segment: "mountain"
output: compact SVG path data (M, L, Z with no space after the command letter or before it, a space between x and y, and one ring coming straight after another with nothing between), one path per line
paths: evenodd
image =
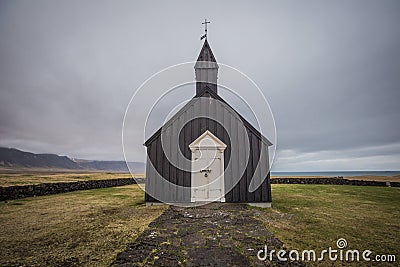
M101 161L91 160L75 159L71 159L74 161L80 166L85 169L94 170L108 171L115 172L127 172L129 171L127 167L127 165L125 161ZM145 171L145 164L141 162L129 162L129 166L133 172L138 173L144 173Z
M12 148L8 148L0 147L0 166L8 167L47 168L77 169L81 167L69 158L65 156L60 156L53 154L36 154L19 150Z
M0 167L23 168L37 168L79 170L104 171L113 172L129 172L125 161L101 161L77 159L70 158L66 156L61 156L54 154L37 154L23 151L13 148L0 147ZM144 173L145 169L145 164L141 162L130 162L129 165L131 169L136 173Z

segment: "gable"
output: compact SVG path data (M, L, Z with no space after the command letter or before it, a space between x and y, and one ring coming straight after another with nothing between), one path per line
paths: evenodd
M225 144L217 137L208 130L206 130L206 131L190 144L189 147L192 150L202 148L219 148L224 149L228 146Z
M150 137L148 138L144 144L147 147L160 135L162 130L169 127L174 122L182 117L182 115L190 109L194 107L197 102L201 100L202 97L209 97L219 101L222 103L221 105L223 108L243 122L244 127L251 132L267 146L271 146L273 144L265 137L254 127L244 118L237 112L224 100L218 95L214 92L206 89L198 94L193 98L185 105L173 116L161 127Z

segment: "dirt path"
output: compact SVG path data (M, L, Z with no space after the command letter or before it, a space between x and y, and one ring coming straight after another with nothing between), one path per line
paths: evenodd
M163 214L150 224L148 229L137 238L134 243L128 244L126 250L118 254L114 266L235 266L263 266L278 265L289 266L285 263L280 263L274 258L274 262L262 261L257 258L257 252L267 244L268 250L281 248L283 243L272 235L257 218L258 211L241 204L213 203L205 206L193 208L184 208L170 207ZM290 266L299 266L299 263L291 263Z

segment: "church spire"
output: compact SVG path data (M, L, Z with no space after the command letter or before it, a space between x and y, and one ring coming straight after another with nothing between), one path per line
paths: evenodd
M205 35L203 35L201 39L205 38L203 46L197 59L197 61L194 67L195 68L196 84L196 95L198 95L204 91L204 90L208 90L217 93L217 85L218 65L207 40L207 23L211 23L206 20L201 24L205 24Z

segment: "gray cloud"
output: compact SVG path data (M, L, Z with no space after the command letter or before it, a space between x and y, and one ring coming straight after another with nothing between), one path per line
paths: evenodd
M0 7L0 145L20 148L38 152L49 152L77 157L99 159L123 159L121 143L121 128L125 109L134 90L151 75L170 65L195 60L202 44L199 39L203 32L201 22L206 17L212 21L209 30L209 40L218 61L235 67L247 74L260 86L269 101L275 116L278 138L276 168L285 170L336 169L399 169L400 151L400 109L398 103L400 96L400 27L400 3L396 1L306 1L252 2L204 1L200 3L183 1L150 3L139 1L31 1L1 1ZM144 160L144 150L137 151L137 160ZM138 131L143 131L143 125L138 125Z

